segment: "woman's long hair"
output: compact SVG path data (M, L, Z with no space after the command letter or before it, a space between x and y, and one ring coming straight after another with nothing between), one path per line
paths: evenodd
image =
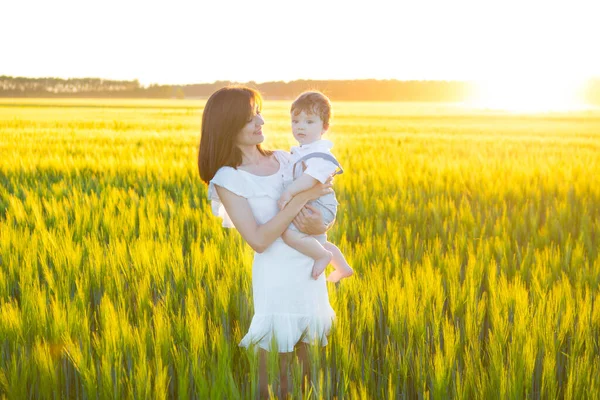
M240 86L231 86L222 88L213 93L207 101L203 112L200 143L198 157L198 168L201 179L207 184L213 177L220 167L227 166L237 168L242 162L242 154L235 141L237 135L253 116L256 106L260 110L262 106L262 98L259 92L251 88ZM271 155L271 151L263 150L258 143L257 148L264 155Z

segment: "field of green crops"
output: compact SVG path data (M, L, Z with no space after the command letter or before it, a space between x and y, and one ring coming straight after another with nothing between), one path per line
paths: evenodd
M314 361L310 398L512 398L600 398L600 111L527 115L465 109L441 104L334 103L334 120L329 137L346 172L334 182L341 208L329 238L343 250L357 275L327 288L337 319L327 348L311 350ZM248 327L253 313L251 290L252 252L235 230L225 230L211 212L196 164L203 101L83 100L4 99L0 101L0 398L97 399L147 398L248 399L257 397L257 357L236 346ZM264 104L266 147L288 149L293 144L286 101L270 101ZM276 359L270 360L273 393L277 393ZM297 399L299 369L295 363L291 372Z

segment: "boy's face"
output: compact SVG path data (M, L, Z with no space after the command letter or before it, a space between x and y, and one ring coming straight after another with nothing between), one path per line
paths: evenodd
M321 139L322 134L328 130L324 127L322 119L317 115L301 111L300 113L296 114L292 111L291 116L292 131L295 138L301 145L305 144L309 144Z

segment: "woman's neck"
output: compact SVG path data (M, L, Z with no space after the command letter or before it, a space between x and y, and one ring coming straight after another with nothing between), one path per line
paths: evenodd
M258 150L257 145L253 145L249 146L238 146L242 154L242 165L259 165L262 155Z

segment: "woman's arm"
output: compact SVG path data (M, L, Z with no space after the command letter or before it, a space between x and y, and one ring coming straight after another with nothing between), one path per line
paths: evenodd
M309 235L320 235L325 233L332 227L335 222L335 218L329 225L324 225L322 214L318 209L307 203L302 210L293 221L294 225L302 232Z
M283 210L265 224L258 224L255 219L247 199L237 195L230 191L222 187L215 185L218 194L231 220L244 239L256 252L261 253L273 243L277 238L281 236L296 216L302 209L308 201L316 199L323 195L331 192L331 184L317 184L312 188L297 195L291 200Z
M300 213L294 218L293 222L300 232L310 235L320 235L325 233L332 227L335 222L335 218L328 226L323 223L323 217L321 212L316 207L306 204ZM325 183L331 185L332 187L335 173L329 177Z

